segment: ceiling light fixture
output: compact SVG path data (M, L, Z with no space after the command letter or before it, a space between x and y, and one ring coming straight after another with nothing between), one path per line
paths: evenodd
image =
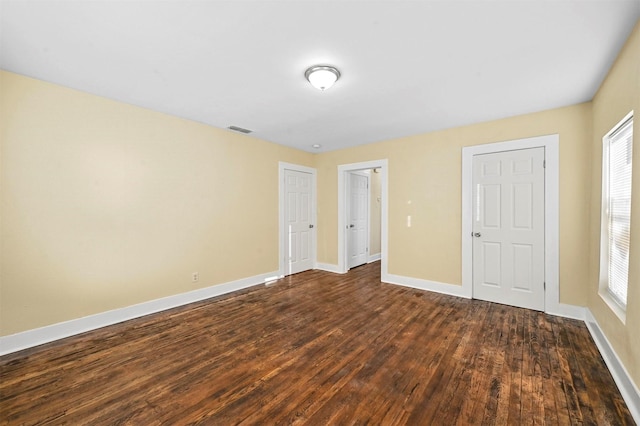
M319 144L314 144L313 143L312 148L317 149L319 149L323 146Z
M336 67L325 65L317 65L309 68L305 71L305 76L312 86L322 91L323 91L329 88L342 76Z

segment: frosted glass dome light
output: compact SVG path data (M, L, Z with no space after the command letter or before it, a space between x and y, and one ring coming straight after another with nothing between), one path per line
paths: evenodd
M322 91L323 91L331 87L340 77L340 73L335 67L323 65L318 65L308 68L305 73L305 76L312 86Z

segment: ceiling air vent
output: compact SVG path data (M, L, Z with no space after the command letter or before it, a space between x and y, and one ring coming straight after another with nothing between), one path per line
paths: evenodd
M236 126L231 125L231 126L228 127L228 129L239 132L247 134L252 132L252 130L250 130Z

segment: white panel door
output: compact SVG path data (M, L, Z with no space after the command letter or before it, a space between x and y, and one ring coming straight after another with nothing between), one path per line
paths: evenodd
M285 170L285 224L287 228L285 242L285 275L301 272L313 268L313 256L314 232L312 220L312 174L291 170Z
M369 213L369 205L368 192L369 176L365 174L353 173L349 173L349 187L348 226L349 269L366 263L368 259Z
M479 155L473 157L474 220L473 225L473 298L537 310L544 311L544 158L544 147Z

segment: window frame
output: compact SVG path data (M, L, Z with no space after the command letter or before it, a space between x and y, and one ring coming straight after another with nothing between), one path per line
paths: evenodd
M609 289L610 247L609 224L609 180L610 176L609 169L609 158L610 144L612 137L630 121L633 124L634 111L631 111L610 130L602 139L602 171L601 182L602 186L601 211L600 257L599 272L599 294L602 299L623 323L626 323L626 305L621 304L611 293ZM633 148L633 134L632 132L632 150ZM627 280L627 291L628 289L628 278Z

